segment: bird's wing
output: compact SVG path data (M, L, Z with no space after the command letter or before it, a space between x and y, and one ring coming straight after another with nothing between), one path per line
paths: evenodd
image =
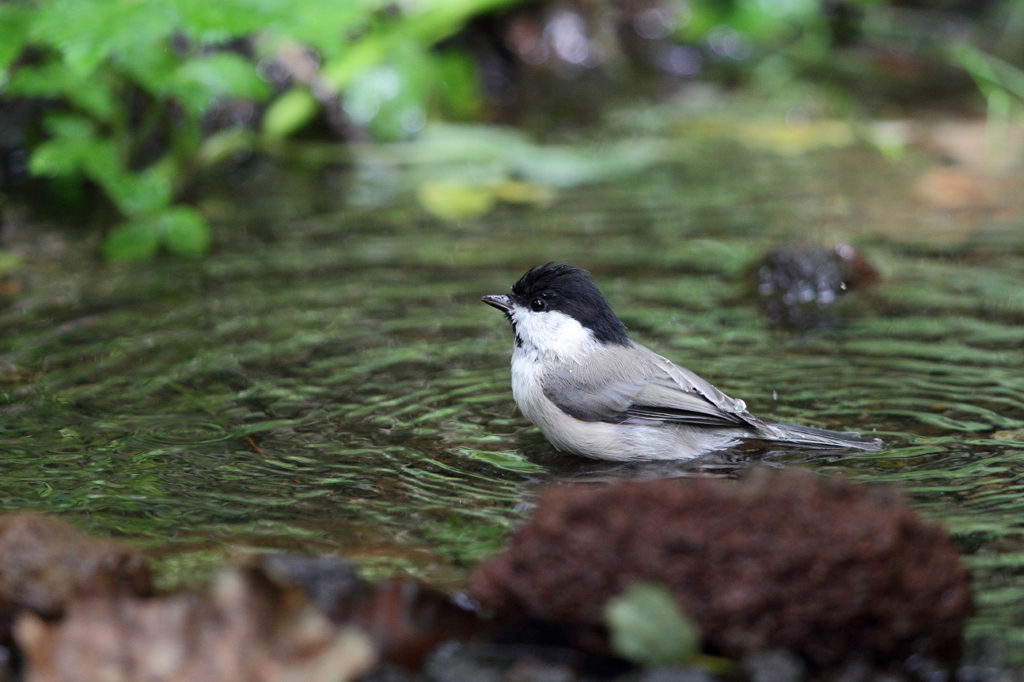
M582 372L578 366L566 365L549 372L545 377L543 385L545 395L563 411L583 421L648 424L672 423L695 426L726 427L758 427L761 423L747 412L743 403L730 398L695 374L634 343L628 358L620 352L605 358L589 358L588 366L599 364L607 369L599 380L590 372Z

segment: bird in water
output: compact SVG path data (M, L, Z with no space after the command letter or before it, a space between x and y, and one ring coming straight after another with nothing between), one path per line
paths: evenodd
M484 295L482 301L502 311L511 323L515 338L511 364L513 396L518 408L557 449L586 457L615 461L691 459L750 439L803 448L879 450L882 441L845 433L762 420L749 413L744 402L727 396L704 379L628 338L626 330L586 271L569 265L548 263L529 270L512 287L509 295Z

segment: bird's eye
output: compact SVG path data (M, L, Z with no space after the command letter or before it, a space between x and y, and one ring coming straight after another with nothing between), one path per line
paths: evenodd
M540 312L545 310L547 306L546 302L541 298L534 298L531 302L531 309L535 312Z

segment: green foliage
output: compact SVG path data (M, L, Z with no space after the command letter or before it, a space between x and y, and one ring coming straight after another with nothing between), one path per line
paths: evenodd
M117 226L108 234L103 246L104 255L109 260L115 262L123 262L147 259L155 255L159 245L159 236L153 224L141 223L125 223Z
M156 254L159 246L164 245L170 252L183 256L196 256L204 254L209 245L209 230L203 217L196 210L183 206L173 206L155 215L116 226L108 235L103 247L104 256L111 262L124 262L147 259Z
M785 37L793 37L808 29L817 30L822 22L822 9L820 0L734 0L730 2L722 2L718 0L700 0L691 4L688 21L684 22L678 30L678 36L685 41L697 41L705 38L713 31L728 27L742 34L748 39L760 45L770 45L778 42Z
M950 49L950 60L965 70L973 78L987 105L986 154L988 162L995 161L1006 154L1006 137L1009 124L1015 117L1019 119L1024 110L1024 71L1005 61L965 43L957 43Z
M314 117L318 109L318 103L308 89L300 87L296 87L283 94L266 111L263 121L263 132L270 137L284 137L299 129Z
M437 54L433 46L458 31L470 17L517 0L422 0L393 12L387 0L145 0L13 0L0 4L0 99L35 98L53 102L41 127L47 137L31 151L30 171L57 180L85 178L101 189L126 220L110 232L102 251L112 260L148 259L162 246L175 253L195 255L209 247L209 229L200 214L174 205L175 197L203 164L214 163L255 142L254 137L229 128L208 133L204 124L213 108L233 100L268 102L263 131L268 139L288 137L313 119L324 102L339 97L351 121L382 141L409 138L432 116L472 117L481 109L472 63L463 54ZM256 61L280 58L283 48L313 49L320 60L311 73L291 73L294 85L277 94L258 74Z

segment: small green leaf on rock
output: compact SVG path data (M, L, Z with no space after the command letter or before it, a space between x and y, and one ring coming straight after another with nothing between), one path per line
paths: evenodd
M701 636L699 630L681 611L668 589L658 584L639 582L633 584L626 592L608 602L604 609L604 618L610 634L612 650L620 656L636 663L648 665L663 665L682 662L692 659L698 654Z

